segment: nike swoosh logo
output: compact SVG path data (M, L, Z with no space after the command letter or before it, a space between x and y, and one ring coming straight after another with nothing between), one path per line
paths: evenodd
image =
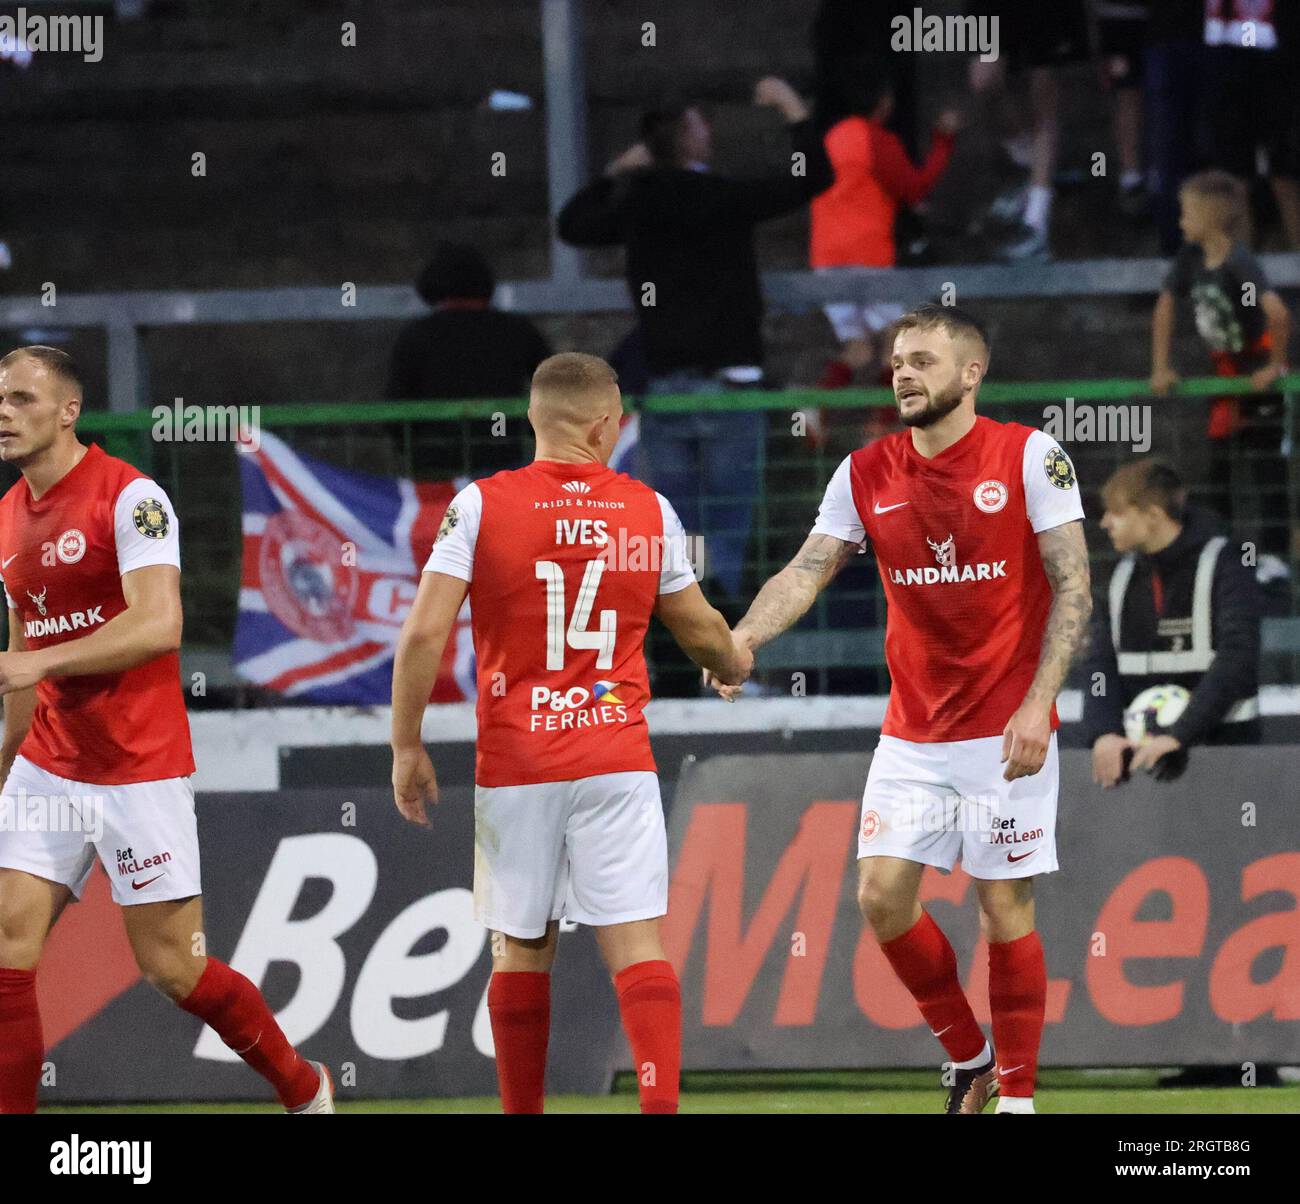
M138 890L142 889L147 886L165 876L165 872L143 882L132 881L132 885L133 889Z
M874 506L874 514L881 515L910 504L910 501L903 502L883 507L877 502Z
M14 554L0 562L0 571L7 567L8 564L20 554Z
M1020 1064L1016 1066L1008 1069L998 1069L998 1073L1000 1076L1004 1076L1023 1068L1025 1064Z
M1014 855L1008 852L1007 857L1008 862L1014 863L1031 856L1039 850L1035 849L1023 854Z
M933 1037L940 1038L945 1033L953 1026L951 1024L944 1029L937 1032L931 1030Z

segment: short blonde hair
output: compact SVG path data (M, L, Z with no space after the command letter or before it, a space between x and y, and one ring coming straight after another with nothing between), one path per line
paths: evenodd
M552 391L566 393L602 390L618 383L617 373L607 362L596 356L578 352L565 352L550 356L537 366L532 378L532 390L537 391Z
M607 362L597 356L576 352L566 352L551 356L539 364L532 377L530 413L535 425L580 426L597 418L608 410L613 395L617 395L618 374Z

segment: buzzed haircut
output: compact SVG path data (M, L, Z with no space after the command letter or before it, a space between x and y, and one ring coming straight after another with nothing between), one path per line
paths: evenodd
M574 432L608 412L613 396L617 396L617 374L611 366L599 357L577 352L566 352L549 357L538 366L533 375L529 416L536 430L554 431L560 427Z
M1180 195L1192 195L1205 201L1213 207L1222 230L1234 239L1245 237L1248 231L1250 214L1249 190L1245 182L1232 174L1221 170L1209 170L1191 176L1184 181L1179 191Z
M1103 486L1101 492L1105 507L1110 510L1123 509L1133 506L1144 508L1154 506L1161 509L1177 522L1183 522L1187 501L1187 489L1177 471L1166 462L1148 457L1124 464L1113 473Z
M564 352L552 356L542 361L535 370L532 379L532 390L566 394L595 391L616 386L618 382L617 373L607 362L596 356L578 352Z
M24 357L35 359L42 364L54 375L69 385L79 397L83 396L84 390L83 379L79 368L73 357L63 350L47 345L30 345L13 350L0 359L0 368L5 367Z
M904 315L894 326L894 338L905 331L942 329L955 341L960 338L973 340L983 347L986 361L991 354L991 344L986 327L980 320L970 313L957 307L926 303Z

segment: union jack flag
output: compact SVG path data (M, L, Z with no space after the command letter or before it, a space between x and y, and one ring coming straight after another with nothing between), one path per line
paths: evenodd
M262 431L258 449L240 457L243 545L241 586L233 655L235 670L248 681L298 699L331 704L389 704L396 641L447 505L466 480L427 482L388 478L339 468L299 454L274 435ZM459 701L475 697L473 653L467 600L452 631L431 702Z

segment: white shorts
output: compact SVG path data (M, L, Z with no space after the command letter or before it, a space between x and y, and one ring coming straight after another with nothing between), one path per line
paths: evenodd
M200 894L200 863L193 789L188 776L122 785L97 785L75 782L52 774L18 755L0 793L0 867L20 870L66 886L80 899L98 854L109 877L115 899L121 906L187 898Z
M474 889L476 918L488 928L521 939L542 937L550 921L562 918L599 927L666 915L668 887L667 841L657 774L639 771L596 775L576 780L491 788L475 786L475 864Z
M1037 774L1007 782L1003 777L1002 736L941 743L917 743L882 735L871 762L864 795L857 857L891 856L950 871L960 856L965 871L978 880L1026 878L1058 869L1055 836L1059 775L1057 740L1053 732L1044 765Z

